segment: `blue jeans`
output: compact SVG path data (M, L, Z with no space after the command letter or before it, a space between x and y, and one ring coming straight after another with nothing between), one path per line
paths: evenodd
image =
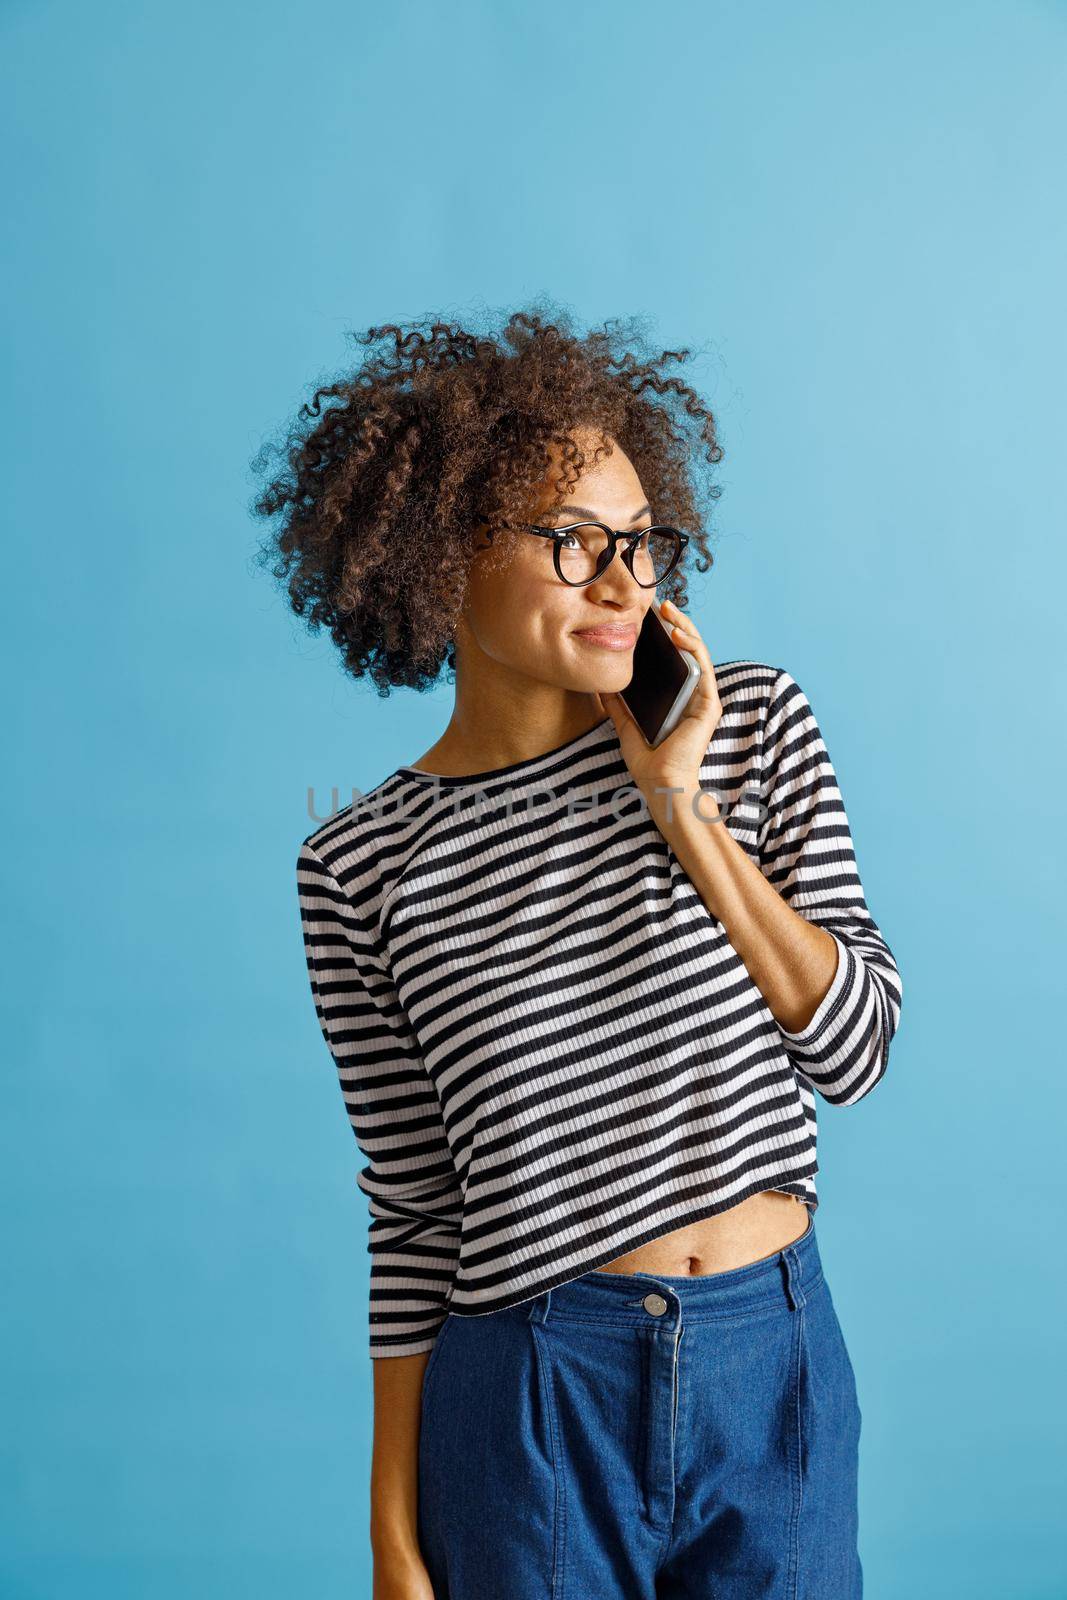
M858 1600L862 1593L857 1500L860 1413L853 1369L823 1270L811 1217L805 1235L778 1253L738 1269L700 1276L590 1272L524 1303L473 1319L449 1314L431 1353L424 1379L419 1461L419 1543L437 1600L792 1600Z

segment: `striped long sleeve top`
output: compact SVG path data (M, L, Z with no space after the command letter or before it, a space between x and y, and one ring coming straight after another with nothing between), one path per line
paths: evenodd
M809 700L788 671L746 659L715 666L723 713L701 764L701 783L717 797L723 824L791 907L832 934L839 958L831 985L806 1027L791 1033L778 1024L719 921L708 911L633 786L610 718L546 754L484 773L449 779L402 766L303 840L297 867L302 932L314 1005L362 1157L357 1183L369 1201L371 1357L428 1352L447 1314L476 1317L528 1299L686 1224L725 1211L760 1190L782 1190L817 1208L816 1093L832 1107L856 1104L884 1075L903 996L897 964L866 903L840 789Z

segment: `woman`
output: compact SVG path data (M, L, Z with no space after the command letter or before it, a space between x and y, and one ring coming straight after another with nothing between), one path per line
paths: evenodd
M668 366L686 352L639 357L611 328L577 336L566 317L530 312L478 337L446 323L369 331L385 347L314 398L257 510L282 521L269 548L297 613L329 628L351 676L422 689L453 672L456 705L439 741L307 836L298 854L299 901L312 994L365 1165L358 1180L370 1203L370 1355L375 1358L371 1528L375 1600L800 1596L852 1600L863 1588L857 1541L858 1406L855 1379L815 1243L816 1093L838 1107L858 1102L883 1076L902 1001L898 967L866 905L839 788L808 699L789 672L752 659L715 664L685 605L685 538L712 564L697 505L703 467L722 458L712 414ZM623 706L637 633L654 599L703 674L681 724L651 749Z

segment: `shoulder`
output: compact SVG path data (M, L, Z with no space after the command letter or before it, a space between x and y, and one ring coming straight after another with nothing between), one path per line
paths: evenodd
M404 811L401 792L403 785L393 774L365 793L356 792L351 803L317 824L299 843L297 871L326 872L349 894L361 895L380 882L384 864L395 850L409 823Z
M798 710L810 711L810 701L794 674L784 667L754 660L738 660L716 665L716 678L721 702L725 711L728 698L731 705L751 704L762 707L768 717L775 717Z
M724 713L730 711L765 717L782 694L787 684L796 684L784 668L762 661L749 659L739 659L715 664L716 684Z
M758 766L775 770L778 763L820 741L822 736L808 697L795 676L787 668L763 661L745 659L716 664L716 681L723 712L712 743L715 748L752 759Z
M738 691L758 694L773 684L782 669L762 661L745 658L741 658L714 664L717 684L720 693Z

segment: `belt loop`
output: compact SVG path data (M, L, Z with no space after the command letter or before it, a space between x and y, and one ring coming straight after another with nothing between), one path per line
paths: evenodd
M783 1250L781 1256L787 1296L792 1309L797 1310L806 1305L806 1299L802 1286L802 1268L800 1259L794 1247L790 1245Z
M548 1288L532 1300L528 1318L530 1322L544 1323L548 1321L552 1290Z

